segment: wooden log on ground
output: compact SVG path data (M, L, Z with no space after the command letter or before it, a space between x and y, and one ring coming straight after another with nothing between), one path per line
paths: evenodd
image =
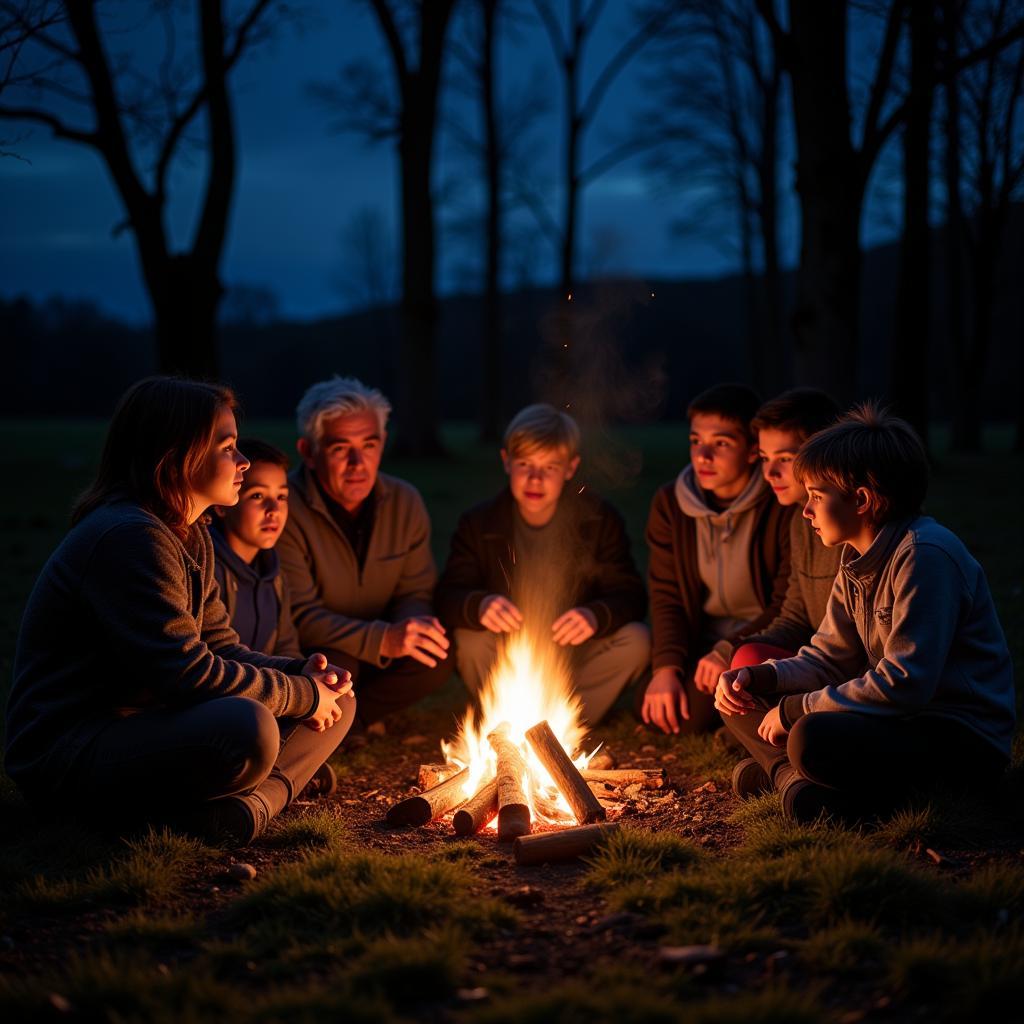
M664 769L627 769L599 770L587 768L582 770L581 774L584 780L591 782L605 782L617 787L633 784L641 784L643 788L652 789L662 788L666 780L666 774Z
M514 855L517 865L534 865L577 858L590 852L605 838L619 828L617 823L602 822L517 838L514 844Z
M387 825L396 826L412 825L421 826L441 816L466 801L465 785L469 777L469 768L464 768L452 777L418 795L407 798L392 806L386 814Z
M470 799L454 814L453 825L455 833L462 836L472 835L482 830L498 814L498 784L496 778L483 784Z
M451 777L460 770L457 765L436 763L437 764L420 764L418 774L418 785L421 790L430 789Z
M545 720L526 731L526 738L535 754L547 770L570 806L579 824L586 824L604 820L607 814L597 798L589 789L585 780L573 763Z
M488 735L488 740L497 757L496 780L498 793L498 841L510 841L531 831L531 818L529 806L522 786L527 771L525 762L518 748L508 737L508 725L504 723Z

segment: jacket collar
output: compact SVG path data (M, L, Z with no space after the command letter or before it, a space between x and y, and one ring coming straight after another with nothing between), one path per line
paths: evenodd
M868 550L859 556L851 545L846 545L841 557L841 569L847 576L865 583L871 583L888 562L897 546L906 534L911 518L887 522L875 537Z

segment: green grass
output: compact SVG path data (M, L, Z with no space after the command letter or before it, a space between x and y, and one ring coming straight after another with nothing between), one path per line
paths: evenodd
M639 937L623 939L580 976L541 984L527 974L477 969L487 949L530 948L529 914L512 911L500 892L550 876L513 869L507 853L475 840L434 845L428 854L391 855L359 848L331 804L298 808L275 823L260 847L278 862L261 867L257 882L182 906L197 875L207 896L220 875L224 853L163 832L112 840L55 808L44 818L27 808L7 778L0 776L0 934L23 935L48 922L47 954L25 969L9 970L0 947L0 1016L13 1020L55 1016L68 1007L82 1018L127 1021L403 1021L444 1019L462 1022L761 1022L818 1020L869 1007L881 991L892 996L895 1017L991 1020L1024 997L1024 866L1014 861L1024 842L1024 731L1015 738L1015 774L987 803L944 793L917 801L872 828L788 824L774 795L728 808L730 841L713 852L670 832L625 827L577 869L558 869L574 900L597 916L628 910ZM0 467L19 484L19 502L0 517L5 586L0 589L0 702L7 691L20 613L39 568L63 535L72 498L93 473L105 426L98 422L0 422ZM950 457L940 444L927 510L960 534L986 570L1019 674L1024 667L1024 556L1016 509L1024 505L1024 461L997 448L978 458ZM643 530L651 494L681 466L686 439L682 425L624 429L614 441L585 451L582 478L614 500L624 513L638 563L644 564ZM454 423L443 430L450 458L415 462L385 456L385 469L417 484L432 512L434 556L442 563L459 513L503 484L496 451L477 443L471 425ZM735 756L705 738L636 737L632 717L623 713L600 732L614 750L651 744L672 775L727 784ZM720 945L727 960L704 975L654 964L657 945ZM368 775L380 761L406 752L397 735L334 759L343 790L350 775ZM405 717L409 730L432 737L452 719L458 682ZM293 425L284 420L246 422L242 430L293 450ZM538 915L554 934L573 927L571 912L554 905ZM953 863L940 868L924 857L925 846L941 850ZM459 1000L460 988L487 990L480 1003Z

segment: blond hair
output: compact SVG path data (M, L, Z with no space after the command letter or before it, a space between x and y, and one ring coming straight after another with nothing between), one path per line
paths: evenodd
M580 433L578 425L572 417L544 402L528 406L517 413L506 429L503 440L503 446L508 455L526 455L541 449L564 449L571 459L578 454L580 443Z

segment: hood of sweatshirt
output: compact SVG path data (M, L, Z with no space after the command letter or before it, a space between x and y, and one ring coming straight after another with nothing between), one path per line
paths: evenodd
M277 552L273 549L259 551L252 563L248 563L231 548L222 530L216 526L211 526L210 531L217 559L223 562L238 579L240 583L245 583L254 587L261 583L268 583L272 586L279 571L279 561Z
M762 473L755 471L746 487L727 508L717 509L710 505L706 495L697 482L692 465L687 465L678 476L675 486L675 497L684 514L695 520L699 572L705 591L703 609L708 618L710 639L720 639L730 635L761 614L763 609L755 588L751 568L751 554L757 510L766 500L772 500Z

